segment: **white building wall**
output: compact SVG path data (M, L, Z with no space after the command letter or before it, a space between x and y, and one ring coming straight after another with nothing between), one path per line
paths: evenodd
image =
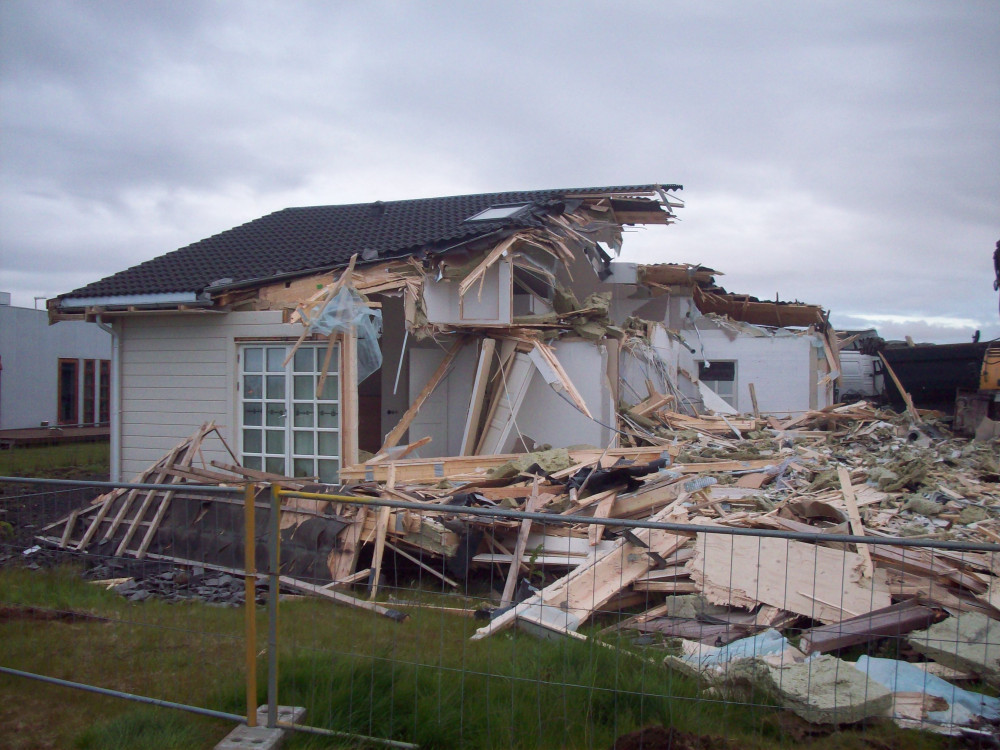
M122 478L129 479L146 469L207 420L214 420L233 451L237 452L236 415L238 369L236 360L238 339L286 337L296 341L302 330L301 325L283 324L281 311L196 315L190 314L138 316L119 319L122 384L120 434L112 436L112 450L120 449ZM209 439L202 450L206 460L232 461L218 440Z
M445 324L467 324L471 323L510 324L512 317L512 273L510 259L502 259L493 264L483 275L482 284L476 282L463 297L459 292L460 279L428 280L424 285L423 294L426 314L429 322Z
M469 342L456 356L447 375L426 400L410 425L407 442L411 443L428 436L432 437L431 443L419 449L418 455L423 458L460 455L465 424L469 412L471 395L478 359L478 345ZM410 369L409 403L413 403L443 360L452 342L446 340L446 348L426 343L411 348L408 357ZM393 425L399 420L396 416Z
M762 413L785 416L828 405L825 387L817 385L820 375L818 363L824 354L819 338L811 334L764 336L756 337L741 333L736 334L711 327L700 321L698 334L691 330L682 331L684 338L696 351L693 360L736 361L736 408L744 414L753 411L748 384L754 383L759 408Z
M68 321L49 326L47 311L0 305L0 390L0 429L13 429L37 427L44 421L56 426L58 413L58 362L60 358L83 360L88 359L111 360L111 336L94 323ZM78 393L82 393L83 366L81 362L79 369Z
M607 375L609 354L606 345L583 340L563 339L553 344L556 357L580 394L594 418L588 418L549 386L541 376L533 376L527 393L515 419L517 427L521 434L539 444L548 444L555 448L584 444L602 448L607 447L616 435L604 425L614 425L616 420L615 408ZM511 431L516 438L517 431Z

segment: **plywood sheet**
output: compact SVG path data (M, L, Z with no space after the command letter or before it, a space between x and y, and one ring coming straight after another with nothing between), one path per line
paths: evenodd
M750 608L761 602L827 623L833 623L889 606L891 602L883 571L876 571L875 580L863 579L860 574L863 563L861 557L854 553L791 540L712 534L701 535L696 543L696 553L687 565L693 579L703 587L704 593L711 602Z

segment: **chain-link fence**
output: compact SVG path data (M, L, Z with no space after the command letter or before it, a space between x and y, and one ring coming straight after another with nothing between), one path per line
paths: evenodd
M1000 714L1000 613L996 609L997 545L670 522L669 513L637 520L434 504L406 497L358 497L344 490L316 493L249 485L244 488L154 484L104 485L102 499L88 503L77 484L4 479L4 508L21 507L15 537L4 540L3 556L38 568L70 554L85 576L122 593L124 606L96 617L122 633L146 633L128 658L160 658L181 640L186 646L139 691L117 688L113 660L53 671L45 659L7 652L3 672L54 678L237 721L255 721L258 699L269 707L262 717L267 725L287 725L278 704L306 707L294 727L334 746L369 743L429 747L608 747L634 731L635 747L682 734L724 736L764 746L786 742L789 734L892 718L899 726L985 738L994 733ZM31 617L94 616L88 604L35 607L25 593L7 590L0 602L30 628ZM182 700L176 684L203 673L207 657L225 690L203 692L204 701ZM196 607L220 613L214 620L181 616L188 600L245 607ZM344 557L350 557L349 575L333 577Z

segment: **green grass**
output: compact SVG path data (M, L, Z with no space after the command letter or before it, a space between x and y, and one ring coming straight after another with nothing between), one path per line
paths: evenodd
M57 445L16 447L12 450L0 450L0 476L22 476L29 477L62 478L105 476L109 473L110 450L108 441L66 443Z
M646 725L663 724L698 735L726 736L745 748L944 748L942 739L883 726L804 740L787 732L779 717L786 716L755 695L756 707L702 699L694 682L664 668L653 652L637 651L624 642L618 649L576 640L544 641L511 631L476 642L468 641L478 622L440 612L417 610L402 624L312 598L283 602L280 617L279 699L283 703L307 706L307 723L339 731L415 742L426 748L607 748L621 734ZM96 614L97 620L47 621L16 619L0 620L0 664L23 670L238 714L244 713L243 610L198 604L132 603L79 578L77 570L66 568L48 571L0 570L0 603ZM0 746L14 750L39 747L156 749L211 747L232 727L225 722L0 675ZM350 741L295 734L288 746L292 748L354 747ZM258 659L258 702L265 703L264 657ZM258 608L258 652L263 652L266 618Z

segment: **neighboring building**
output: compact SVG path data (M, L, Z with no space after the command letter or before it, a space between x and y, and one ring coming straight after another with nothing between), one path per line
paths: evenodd
M760 302L727 294L715 285L712 269L675 265L642 266L616 262L625 225L672 223L680 186L657 184L459 196L405 201L284 209L50 300L51 320L99 320L110 324L117 340L112 416L112 476L133 477L206 421L214 420L246 468L335 481L339 467L402 442L431 437L421 456L507 453L539 445L616 445L618 408L647 398L649 385L675 397L678 411L751 409L744 392L755 382L759 407L785 413L829 405L838 368L822 310L817 306ZM232 461L221 448L205 447L206 460ZM336 291L348 263L354 263L348 291ZM774 326L766 335L750 334L745 324ZM306 331L300 315L314 322Z
M36 428L40 426L70 426L109 424L111 408L111 335L91 322L72 322L50 326L47 311L10 306L10 293L0 293L0 429Z

